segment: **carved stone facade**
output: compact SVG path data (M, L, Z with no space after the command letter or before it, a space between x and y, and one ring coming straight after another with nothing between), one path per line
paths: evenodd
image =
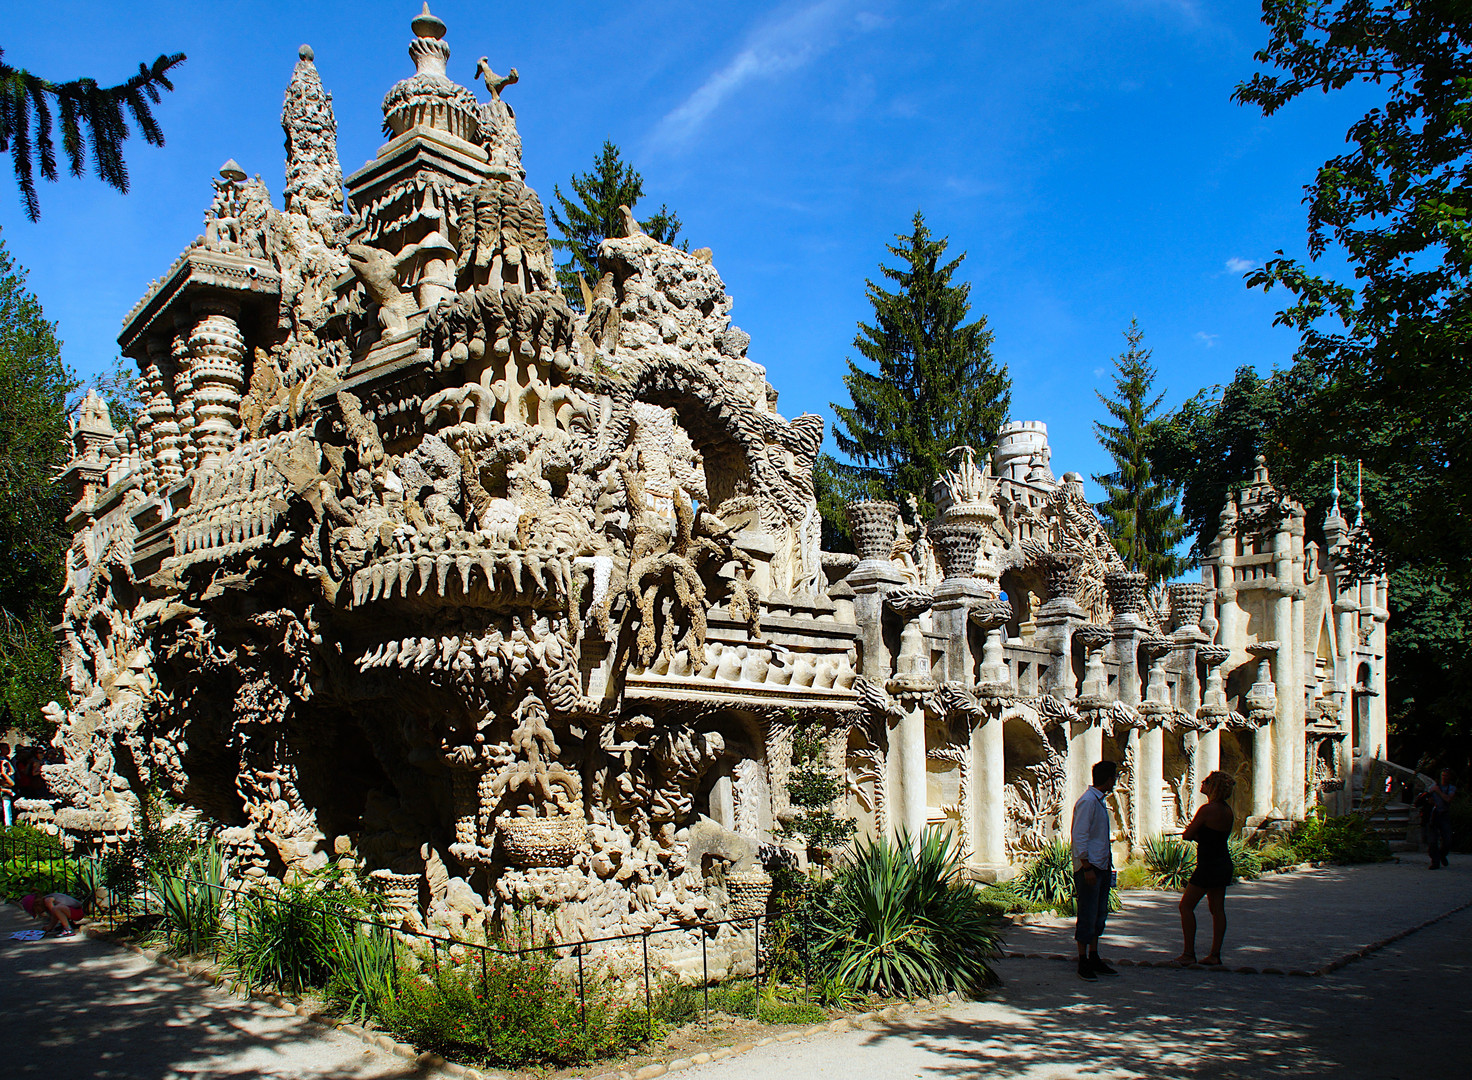
M1073 474L1054 478L1042 424L1010 424L991 462L962 447L936 493L937 520L905 523L892 502L851 507L862 559L822 552L811 470L824 434L820 417L783 418L708 252L685 253L628 228L600 248L601 274L575 313L557 286L540 198L525 184L509 86L482 61L490 104L448 78L444 24L426 12L413 22L415 71L383 100L390 142L343 181L330 99L304 46L286 94L287 193L282 211L233 161L221 170L202 235L128 315L119 342L138 366L146 404L132 430L115 432L100 399L83 404L66 481L75 499L62 636L68 703L58 707L65 763L49 767L58 824L79 844L106 844L131 829L144 791L157 785L216 820L237 874L273 878L353 850L404 918L464 931L502 905L541 905L563 938L630 932L753 910L765 888L754 853L785 813L793 718L824 724L830 759L847 768L854 809L870 832L955 828L979 874L1003 875L1056 832L1106 748L1133 766L1118 812L1123 841L1176 826L1192 810L1194 778L1221 759L1208 746L1221 726L1253 718L1241 682L1254 584L1239 576L1230 610L1217 567L1257 565L1223 546L1207 584L1171 593L1168 625L1120 563ZM1293 716L1286 664L1269 738ZM1321 768L1296 727L1299 767ZM1274 637L1297 647L1292 610Z

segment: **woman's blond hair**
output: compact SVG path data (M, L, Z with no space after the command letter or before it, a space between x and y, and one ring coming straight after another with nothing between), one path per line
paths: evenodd
M1230 798L1237 783L1233 776L1223 771L1218 770L1212 772L1204 779L1204 787L1215 796L1225 800Z

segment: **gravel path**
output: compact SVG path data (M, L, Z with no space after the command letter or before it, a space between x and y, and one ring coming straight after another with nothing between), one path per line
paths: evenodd
M1005 984L988 1000L887 1023L866 1023L864 1030L763 1047L735 1058L690 1070L692 1080L774 1080L788 1077L880 1080L897 1077L1056 1080L1077 1077L1121 1078L1346 1077L1386 1080L1465 1076L1472 1012L1472 912L1469 907L1324 977L1310 978L1157 968L1124 968L1119 978L1088 984L1077 979L1071 965L1050 960L1002 960L997 966ZM1256 894L1272 898L1254 942L1313 940L1316 956L1354 939L1378 940L1472 900L1472 860L1432 875L1415 862L1278 877ZM1352 895L1362 923L1347 929L1333 924L1346 911L1344 895ZM1061 927L1050 932L1067 944Z
M397 1080L424 1075L409 1062L352 1038L256 1002L245 1001L184 979L136 954L82 937L29 942L9 941L10 932L39 926L11 904L0 907L0 1075L9 1080L34 1077L111 1080L326 1080Z

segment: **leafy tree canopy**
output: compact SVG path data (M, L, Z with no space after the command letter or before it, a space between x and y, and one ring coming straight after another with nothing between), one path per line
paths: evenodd
M63 364L55 325L45 319L40 303L25 286L25 271L14 265L0 237L0 704L11 723L25 730L39 731L41 705L61 695L55 648L50 629L56 619L64 556L71 539L64 522L69 505L54 477L68 458L67 398L77 385Z
M1402 558L1434 552L1446 566L1472 567L1472 384L1465 378L1465 360L1472 342L1472 221L1472 6L1452 0L1263 0L1263 18L1270 40L1255 58L1266 67L1236 89L1235 98L1270 115L1310 90L1328 93L1357 84L1376 88L1377 104L1350 126L1346 152L1326 162L1306 190L1310 264L1335 245L1353 267L1355 285L1333 281L1281 252L1248 278L1250 286L1285 288L1294 298L1277 319L1302 335L1297 360L1322 381L1305 410L1324 428L1310 431L1299 421L1283 433L1287 442L1328 442L1351 448L1377 473L1392 476L1411 493L1404 518L1377 517L1377 537ZM1365 446L1356 428L1369 406L1378 436Z
M1107 499L1096 506L1119 554L1131 570L1145 572L1152 583L1171 579L1189 564L1173 553L1186 534L1185 522L1175 508L1179 492L1175 486L1156 477L1149 454L1151 442L1162 421L1157 415L1164 394L1151 396L1157 370L1149 363L1151 350L1142 347L1143 333L1134 319L1125 333L1128 347L1115 361L1115 397L1097 395L1117 424L1094 423L1102 447L1110 454L1115 466L1112 472L1093 476L1104 488Z
M865 282L874 313L873 323L860 323L853 347L872 369L850 358L845 379L852 405L831 404L836 413L835 436L839 448L859 464L848 467L850 479L901 501L908 495L916 496L925 515L932 513L931 487L948 465L947 451L962 444L982 451L994 444L1010 409L1011 381L1004 366L995 363L991 354L992 335L983 316L968 323L970 284L951 280L966 255L946 260L947 238L933 238L920 211L915 212L910 235L898 235L887 249L899 264L879 267L882 277L897 286L893 292L872 280Z
M549 241L555 250L566 252L569 257L558 269L559 282L570 304L581 311L583 301L577 274L582 273L590 285L599 280L598 249L604 239L623 235L624 229L619 207L626 206L632 211L643 196L643 177L621 158L619 147L606 140L591 172L573 176L570 182L573 198L563 194L558 186L553 186L556 205L551 208L551 219L562 237ZM676 244L682 225L678 215L663 204L656 213L638 224L644 232L662 243Z
M148 144L162 146L165 140L149 106L162 100L160 91L174 89L168 73L187 59L182 53L160 56L150 65L139 64L139 73L122 84L104 88L88 77L58 84L4 63L0 49L0 152L10 152L16 178L28 217L35 222L41 213L33 175L37 164L45 180L58 180L56 148L53 139L53 102L59 114L62 144L71 175L81 177L89 146L97 177L124 194L130 187L121 147L131 133L124 112L125 106Z

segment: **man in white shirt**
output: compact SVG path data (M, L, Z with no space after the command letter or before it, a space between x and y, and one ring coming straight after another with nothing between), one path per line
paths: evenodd
M1077 916L1075 935L1078 951L1078 976L1088 981L1096 981L1098 975L1114 976L1118 973L1099 957L1098 944L1107 920L1112 879L1111 827L1105 797L1115 786L1118 768L1115 762L1106 760L1093 765L1092 784L1076 802L1073 811L1071 834Z

